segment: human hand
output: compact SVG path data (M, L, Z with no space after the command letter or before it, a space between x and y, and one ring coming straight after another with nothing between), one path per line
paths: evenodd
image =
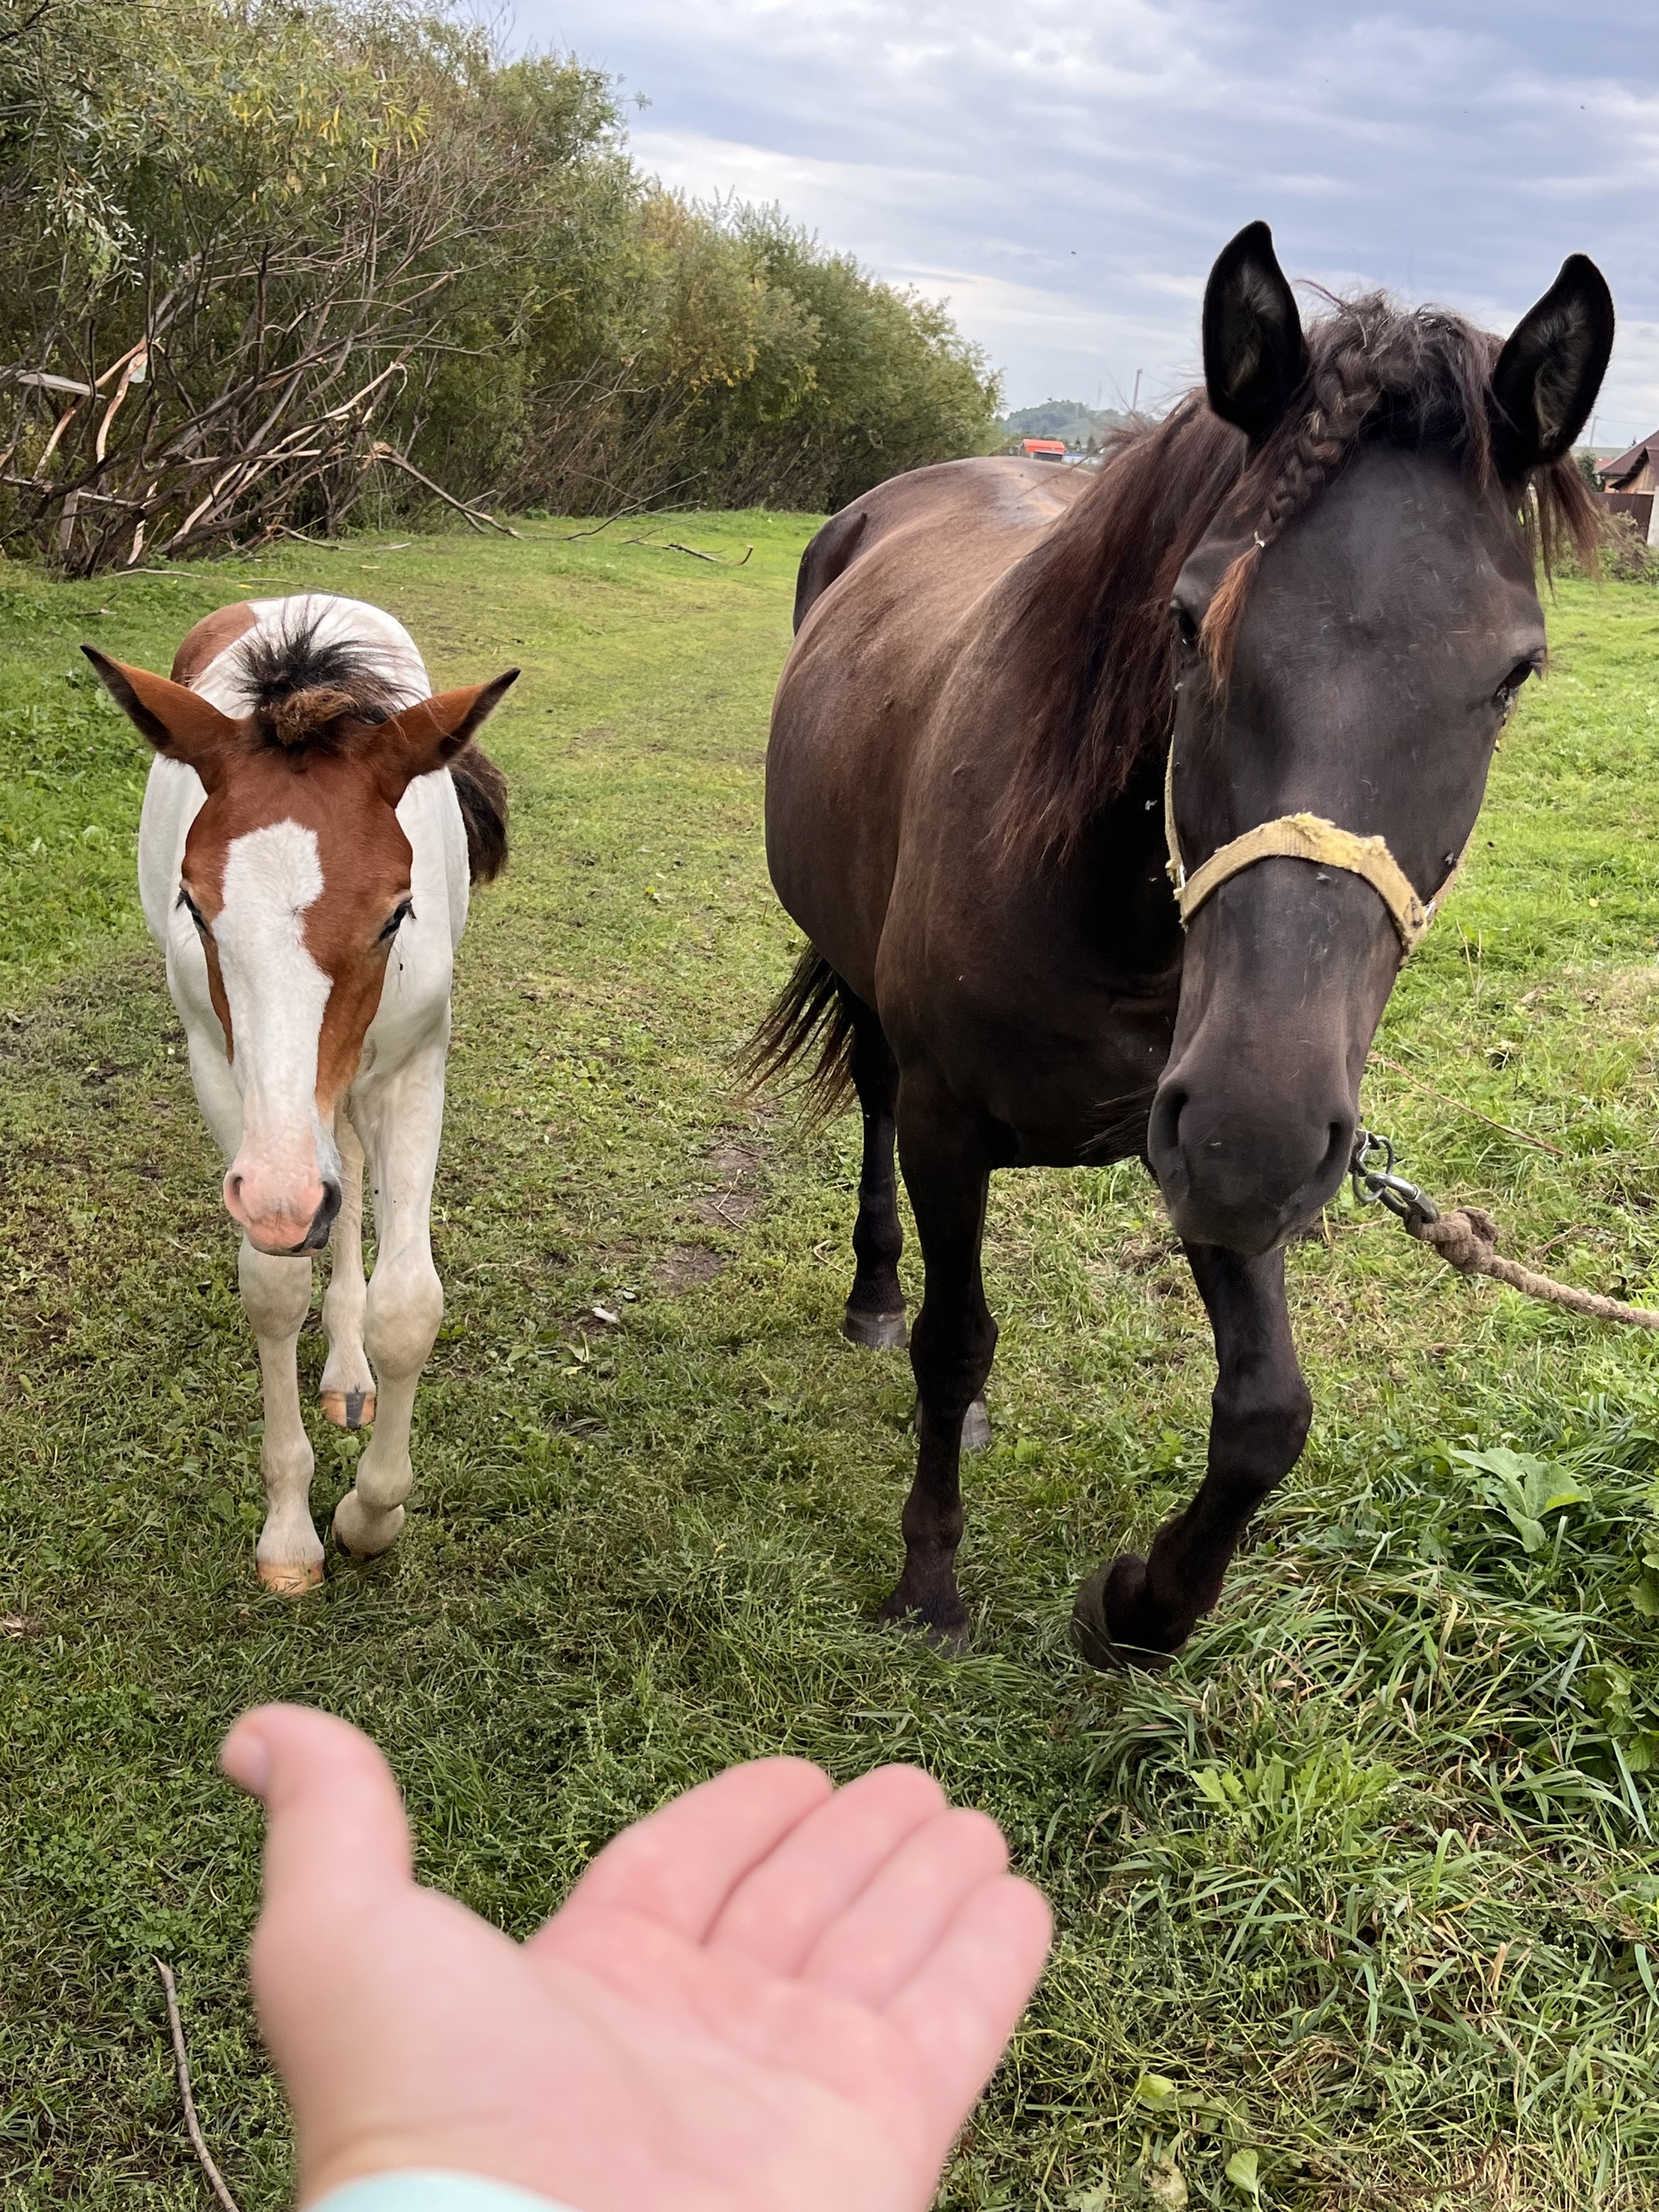
M254 1938L251 1973L261 2024L295 2114L302 2204L355 2178L416 2166L474 2172L598 2212L911 2212L929 2204L951 2142L996 2063L1042 1969L1050 1935L1048 1907L1035 1888L1007 1874L1004 1838L988 1817L950 1808L937 1784L915 1768L886 1766L838 1790L816 1766L781 1758L733 1768L622 1833L596 1858L560 1911L522 1946L412 1876L410 1837L395 1780L373 1743L342 1721L294 1706L264 1706L242 1717L222 1749L225 1771L266 1803L264 1906Z

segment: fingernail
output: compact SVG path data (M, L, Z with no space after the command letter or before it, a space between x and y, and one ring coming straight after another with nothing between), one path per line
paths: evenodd
M224 1740L219 1753L222 1770L234 1783L262 1799L268 1786L270 1761L269 1749L258 1730L240 1723Z

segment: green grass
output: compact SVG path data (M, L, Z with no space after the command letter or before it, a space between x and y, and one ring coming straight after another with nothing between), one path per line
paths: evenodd
M963 1581L976 1627L960 1663L867 1625L898 1565L908 1370L839 1342L855 1162L851 1123L802 1140L785 1111L735 1101L726 1058L793 954L761 859L762 747L805 519L739 515L675 527L742 568L543 525L522 544L444 538L66 586L7 569L0 606L0 2075L7 2205L197 2207L206 2200L179 2126L153 1954L178 1970L206 2128L247 2212L285 2201L288 2126L252 2033L240 1966L257 1892L257 1819L212 1771L217 1735L256 1697L314 1699L374 1730L410 1794L424 1873L515 1930L532 1926L618 1825L732 1758L788 1747L847 1774L908 1757L1000 1818L1060 1917L1054 1966L945 2184L951 2209L1251 2203L1290 2207L1620 2208L1659 2204L1659 1346L1453 1278L1389 1224L1343 1203L1291 1260L1293 1313L1319 1409L1312 1443L1184 1660L1165 1680L1092 1678L1067 1650L1069 1596L1086 1567L1151 1530L1200 1469L1212 1363L1200 1310L1139 1170L997 1179L988 1272L1005 1333L989 1399L998 1443L971 1470ZM141 748L77 669L79 637L157 667L196 615L235 595L315 583L378 599L410 623L441 683L526 667L491 739L514 781L517 853L464 946L436 1240L449 1314L418 1407L416 1507L393 1556L284 1608L254 1584L258 1399L212 1159L130 881ZM1569 586L1554 612L1555 673L1510 730L1466 879L1395 996L1366 1101L1413 1176L1499 1216L1508 1249L1573 1281L1659 1301L1654 1025L1659 1015L1659 595ZM317 1421L319 1521L349 1480L351 1443Z

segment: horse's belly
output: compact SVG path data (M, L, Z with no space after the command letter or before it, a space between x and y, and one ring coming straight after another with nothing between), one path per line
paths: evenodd
M1155 1030L1128 1032L1114 1041L1113 1048L1084 1062L1066 1056L1044 1066L1041 1045L1033 1044L1027 1066L1006 1085L987 1085L990 1114L1012 1133L1012 1164L1027 1166L1101 1164L1143 1154L1152 1100L1169 1055L1173 1025L1160 1024Z

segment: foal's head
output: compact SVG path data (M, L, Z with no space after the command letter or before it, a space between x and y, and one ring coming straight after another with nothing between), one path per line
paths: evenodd
M277 1254L321 1249L341 1200L334 1113L357 1071L395 940L412 918L411 848L396 812L409 784L459 756L517 675L429 697L394 712L386 683L343 659L296 689L276 680L250 686L254 710L234 718L186 686L85 650L107 688L157 751L194 769L207 794L185 842L178 901L203 946L209 987L242 1104L242 1139L224 1181L225 1204L257 1249Z
M1594 518L1570 454L1600 386L1612 343L1613 303L1594 264L1577 256L1504 345L1439 310L1406 313L1380 297L1340 304L1305 332L1263 224L1235 239L1212 271L1203 315L1206 402L1189 402L1190 438L1233 438L1235 480L1179 566L1166 606L1176 690L1170 758L1175 842L1188 874L1258 826L1305 813L1364 838L1381 838L1425 908L1443 890L1473 831L1496 741L1521 689L1546 659L1534 557L1564 526L1587 544ZM1285 854L1249 860L1189 913L1175 1043L1151 1114L1148 1152L1179 1231L1190 1240L1256 1254L1294 1231L1335 1192L1351 1152L1364 1056L1413 933L1362 872Z

